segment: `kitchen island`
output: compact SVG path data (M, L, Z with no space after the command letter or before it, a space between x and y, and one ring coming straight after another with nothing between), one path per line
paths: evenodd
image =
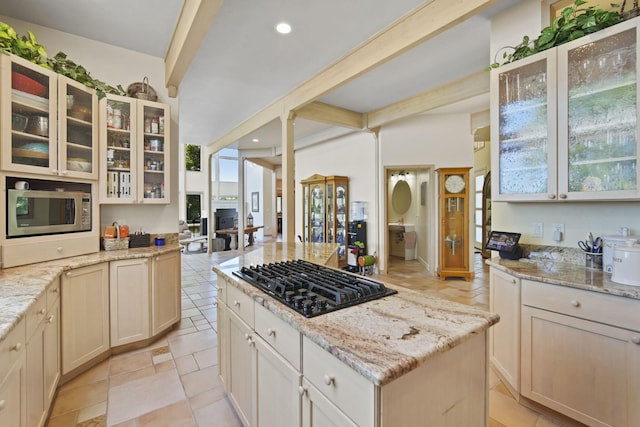
M244 425L329 425L396 426L434 425L481 426L487 424L488 380L487 329L498 321L498 316L463 305L441 299L433 294L397 288L397 294L307 319L232 273L242 267L295 259L304 259L323 264L322 245L306 244L272 244L214 267L218 277L219 376L232 403Z

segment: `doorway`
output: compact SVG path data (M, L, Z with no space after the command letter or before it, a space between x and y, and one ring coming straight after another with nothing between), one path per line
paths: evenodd
M435 218L437 202L435 195L434 167L429 165L407 166L385 166L385 205L384 225L385 257L384 270L388 271L399 263L389 261L403 261L403 264L415 264L414 268L422 269L433 275L436 264L436 229Z

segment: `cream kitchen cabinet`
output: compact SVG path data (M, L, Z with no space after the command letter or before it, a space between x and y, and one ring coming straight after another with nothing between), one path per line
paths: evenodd
M109 296L109 266L107 262L65 271L62 276L61 287L61 321L62 375L66 374L108 351L110 347Z
M4 426L27 427L26 420L26 354L25 350L26 344L26 322L21 320L0 344L0 425Z
M100 204L154 203L169 204L170 142L170 109L168 105L155 102L139 100L135 98L109 95L100 102L101 179L100 184Z
M29 335L26 351L26 411L27 423L29 427L43 426L47 418L49 407L53 399L60 375L60 328L59 324L60 304L58 293L48 293L41 296L27 314L27 331ZM58 289L60 284L56 283L49 286ZM51 302L51 296L55 298Z
M179 251L175 251L153 257L151 264L151 335L155 336L167 329L180 320L181 316L181 264Z
M150 335L150 298L149 263L148 259L128 259L124 260L110 261L109 267L110 317L110 345L113 347L147 339Z
M640 146L637 129L638 117L638 66L638 24L640 18L635 18L590 35L493 70L491 77L492 142L495 146L491 157L497 171L492 180L492 196L494 201L579 200L615 200L640 198L640 171L636 166Z
M302 385L300 389L300 393L302 397L302 415L303 421L302 426L308 427L315 426L340 427L356 427L358 426L333 404L329 398L328 398L315 387L305 378L303 378Z
M491 363L512 393L518 399L520 388L520 344L521 292L521 286L520 279L491 267L490 272L490 311L500 316L500 321L490 329L489 334L490 338L489 349Z
M61 176L89 180L98 180L97 124L98 120L98 103L95 91L73 80L13 55L3 55L0 59L0 84L2 96L0 100L0 117L2 142L1 163L2 169L6 171L52 176Z
M590 426L605 426L628 427L640 425L640 408L637 404L640 400L640 327L638 321L640 301L582 290L523 280L522 285L522 356L521 389L522 395Z
M227 391L229 398L239 417L245 426L249 426L256 425L254 414L254 408L255 400L254 393L255 369L254 365L255 353L252 347L253 345L252 329L236 315L234 311L230 309L227 321L228 349L228 374Z

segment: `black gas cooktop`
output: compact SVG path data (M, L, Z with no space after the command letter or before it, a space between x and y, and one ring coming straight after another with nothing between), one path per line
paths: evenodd
M306 317L312 317L397 293L397 291L387 288L381 283L363 277L315 264L302 260L294 260L247 267L233 273Z

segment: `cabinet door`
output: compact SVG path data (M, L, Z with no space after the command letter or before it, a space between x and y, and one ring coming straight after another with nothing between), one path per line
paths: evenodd
M631 331L527 306L522 306L522 368L521 391L524 396L586 424L594 426L640 426L640 410L637 403L640 396L640 333Z
M325 198L325 190L324 183L320 183L316 184L310 184L310 229L309 242L320 243L325 242L326 238L325 233L326 235L325 221L326 217Z
M50 175L58 175L57 90L57 74L14 55L0 55L1 74L1 131L2 139L0 159L3 170Z
M136 100L132 98L113 95L108 95L100 101L100 155L101 177L99 185L100 203L105 204L111 204L134 203L137 199L137 160L139 140L137 138L137 107Z
M43 349L43 359L44 369L43 367L44 399L45 409L49 407L53 399L60 376L61 369L60 366L60 301L58 299L48 313L44 322Z
M256 334L254 338L256 353L256 388L257 424L261 427L300 427L301 418L299 389L300 385L301 374L297 371L280 355Z
M225 392L228 392L229 362L228 316L228 310L223 302L219 298L216 304L217 310L216 317L217 315L217 324L216 322L218 343L217 347L218 365L218 372L219 378Z
M499 171L492 178L492 196L494 201L544 200L557 198L556 170L557 166L557 119L556 96L556 53L554 48L493 70L491 76L491 138L496 144L492 153L493 170Z
M317 426L328 427L356 427L357 425L352 421L334 405L326 397L304 378L302 379L302 387L300 391L302 395L302 427L313 427Z
M25 353L24 350L7 375L2 383L0 383L0 426L27 427L26 420L26 389L25 385L26 375L26 370Z
M558 162L559 194L571 200L636 198L640 195L639 186L640 170L636 167L638 156L638 93L637 89L638 73L638 37L637 20L630 20L594 34L558 47L558 125L559 133Z
M110 323L111 343L112 347L146 339L150 336L150 319L149 302L150 296L149 273L149 264L147 259L131 259L110 262Z
M31 337L26 348L26 404L27 426L40 426L45 409L44 395L45 396L43 377L44 379L44 323L40 323L35 332Z
M152 262L152 306L151 310L152 328L152 335L154 336L178 322L181 315L181 271L180 252L176 251L155 257Z
M139 190L138 199L144 203L170 203L170 190L169 186L170 166L169 158L170 150L170 110L168 105L152 102L138 100L137 111L138 120L137 139L141 142L138 147L138 180L137 185Z
M99 167L98 160L98 100L93 89L88 88L82 84L63 76L58 76L58 123L59 135L58 164L59 174L70 177L97 180Z
M109 277L108 262L67 271L62 275L61 291L62 373L66 374L75 368L109 350Z
M241 420L245 426L255 425L253 414L255 414L254 407L255 401L254 397L255 393L255 356L253 331L235 314L229 310L227 329L229 348L229 373L227 388L228 396Z
M521 288L520 280L506 273L490 268L490 311L499 314L501 320L489 330L490 338L490 357L493 365L514 392L519 393L520 387L520 320Z

